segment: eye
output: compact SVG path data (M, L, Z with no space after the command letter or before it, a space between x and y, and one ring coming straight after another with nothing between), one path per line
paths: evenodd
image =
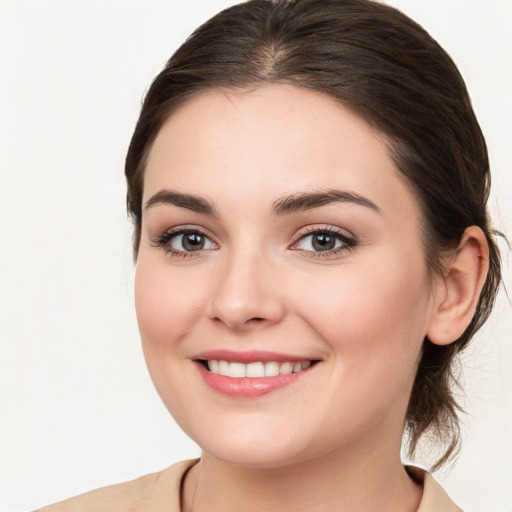
M297 247L303 250L312 251L327 251L339 248L342 244L341 240L337 239L336 237L329 233L322 232L318 232L313 234L307 235L301 239L297 245Z
M214 243L203 234L198 232L184 232L172 236L169 242L169 245L173 250L190 252L214 248Z
M181 255L186 256L190 253L206 250L216 249L219 246L199 230L189 229L180 229L182 230L167 231L156 237L152 241L152 245L163 248L169 253L173 255Z
M335 254L343 250L348 250L356 245L356 241L342 232L330 228L328 229L317 229L311 230L307 233L302 235L292 247L292 249L313 253L318 253Z

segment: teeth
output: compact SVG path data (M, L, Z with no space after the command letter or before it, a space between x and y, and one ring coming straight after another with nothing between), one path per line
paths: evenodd
M229 363L229 376L232 377L238 378L245 377L246 375L246 369L245 364L241 363L231 362L233 363Z
M285 362L281 364L279 369L279 373L283 375L292 373L293 371L293 363L289 362Z
M208 363L208 367L211 372L217 374L219 373L219 361L215 360L209 360ZM300 362L299 365L300 367Z
M279 369L280 367L279 363L275 362L269 362L265 363L265 375L266 377L270 377L279 375Z
M311 361L307 360L300 362L257 362L246 364L235 362L208 360L207 363L209 369L212 373L235 378L240 378L247 377L256 378L269 377L281 375L285 375L299 372L308 368L311 366Z
M220 375L229 376L229 368L230 364L226 361L219 361L219 365L218 372Z
M262 362L257 362L255 363L251 363L246 365L245 376L250 377L260 378L265 376L265 371L264 366Z

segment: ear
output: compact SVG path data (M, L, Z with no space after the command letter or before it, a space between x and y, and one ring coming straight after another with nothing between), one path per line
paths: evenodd
M489 252L486 237L482 230L476 226L471 226L466 229L462 237L458 248L445 264L445 273L438 283L431 317L427 331L427 337L433 343L439 345L447 345L458 339L463 333L469 324L474 314L479 297L487 276L489 261Z

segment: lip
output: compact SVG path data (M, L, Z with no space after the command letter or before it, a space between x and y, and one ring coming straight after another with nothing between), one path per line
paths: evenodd
M245 398L255 398L275 391L289 385L306 376L316 365L314 365L300 372L270 377L251 378L247 377L239 378L234 378L212 373L205 369L201 363L197 362L195 364L200 374L204 381L210 388L227 396Z
M248 377L236 378L212 373L206 369L202 361L209 360L224 360L247 364L255 362L298 362L306 360L311 360L319 363L318 359L309 359L308 357L263 351L252 351L238 352L226 350L212 350L199 353L191 358L204 382L213 390L227 396L243 398L254 398L265 395L292 384L308 375L318 364L313 364L308 368L296 373L266 377L260 377L254 378Z
M247 364L257 362L288 362L298 362L306 360L317 360L317 359L304 356L299 356L295 355L256 350L246 351L234 351L222 349L223 350L210 350L198 353L189 358L193 360L223 360L231 362L237 362Z

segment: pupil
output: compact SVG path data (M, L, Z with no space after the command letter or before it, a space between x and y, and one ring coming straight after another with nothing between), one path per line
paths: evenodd
M190 251L196 251L202 249L204 245L204 237L201 235L196 233L184 234L182 243L185 250Z
M335 238L329 234L321 233L323 234L318 234L313 238L313 242L312 244L315 250L320 251L325 251L333 249L335 246Z

